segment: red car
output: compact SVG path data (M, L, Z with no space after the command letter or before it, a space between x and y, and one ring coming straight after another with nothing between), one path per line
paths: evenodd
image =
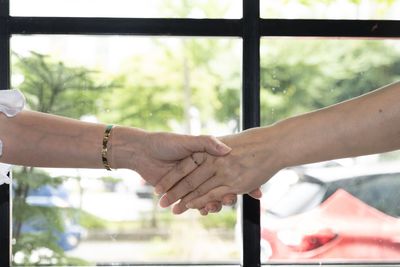
M262 251L263 261L292 261L300 262L331 261L335 262L352 261L362 262L379 261L400 262L400 196L400 171L398 166L395 172L392 167L386 170L373 168L365 169L333 168L325 168L321 171L314 170L304 172L301 176L290 171L268 184L264 193L262 219Z

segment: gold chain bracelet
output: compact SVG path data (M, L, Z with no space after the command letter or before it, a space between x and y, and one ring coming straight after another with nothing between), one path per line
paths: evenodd
M113 125L107 125L107 126L104 133L103 139L102 152L101 150L102 161L105 168L106 169L110 171L111 171L111 168L107 157L108 149L107 147Z

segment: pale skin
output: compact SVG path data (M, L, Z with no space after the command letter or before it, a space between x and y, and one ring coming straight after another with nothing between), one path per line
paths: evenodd
M3 143L3 154L0 158L0 162L18 165L41 167L86 168L104 168L101 158L102 141L105 128L105 124L91 123L33 111L23 111L10 118L0 112L0 136ZM172 169L176 167L177 163L184 162L189 172L198 167L189 156L196 152L205 152L215 156L221 156L231 152L230 148L214 137L208 136L193 136L168 133L154 133L135 128L119 126L115 126L112 130L110 139L108 143L108 157L111 168L127 168L137 171L148 182L153 185L157 184L161 178ZM235 195L226 197L226 202L234 201ZM213 205L221 206L221 202L217 202Z
M180 176L172 170L156 185L156 191L164 194L160 201L160 205L164 207L171 205L180 199L179 203L174 206L173 212L179 214L190 208L203 209L207 212L207 203L216 203L229 194L243 194L251 192L266 182L278 171L287 167L339 158L352 157L390 151L400 149L400 83L394 83L359 97L319 110L284 120L270 126L251 129L238 134L225 137L220 139L233 149L230 153L222 157L216 157L204 154L204 161L201 166L185 177Z

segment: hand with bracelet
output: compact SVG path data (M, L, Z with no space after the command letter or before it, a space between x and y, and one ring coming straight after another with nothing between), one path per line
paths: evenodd
M16 90L0 91L0 116L0 162L9 164L39 167L78 168L105 168L109 169L128 168L136 171L148 182L152 185L158 183L160 178L173 169L184 176L191 172L202 163L196 161L191 155L196 152L205 152L215 156L221 156L229 153L231 149L215 138L210 136L193 136L168 133L154 133L135 128L121 126L107 127L103 124L91 123L38 112L22 110L23 104L14 112L13 107L5 101L8 97L21 99L22 95ZM222 205L217 201L214 205Z
M190 208L202 209L209 203L213 201L220 201L226 194L237 194L252 193L259 197L261 193L256 189L266 182L278 171L287 167L341 158L358 156L379 153L400 149L400 81L386 86L364 95L329 107L284 120L270 126L251 129L235 135L225 137L221 140L232 148L232 152L224 156L220 157L204 154L204 163L189 175L183 178L173 170L160 180L156 187L156 191L161 194L165 193L159 204L164 207L171 205L180 199L173 209L174 213L181 213Z

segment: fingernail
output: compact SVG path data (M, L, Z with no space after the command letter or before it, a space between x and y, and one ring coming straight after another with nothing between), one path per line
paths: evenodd
M159 204L159 205L161 208L165 208L169 206L169 202L166 196L164 196L160 199Z
M212 213L216 212L216 207L212 207L209 209L207 209L207 211Z
M225 205L230 206L234 204L234 200L228 200L225 204Z
M232 149L223 143L221 142L220 141L217 145L217 150L223 153L227 153L231 151Z

